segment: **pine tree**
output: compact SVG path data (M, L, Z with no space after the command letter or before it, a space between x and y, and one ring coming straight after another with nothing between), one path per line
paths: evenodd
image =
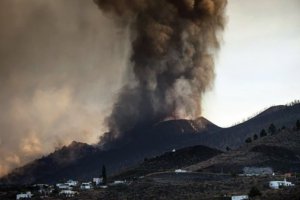
M106 185L107 183L107 179L106 168L104 164L102 167L102 175L103 181L103 185Z
M300 130L300 120L297 120L296 125L296 130Z
M253 140L257 140L258 139L258 135L256 133L253 137Z
M269 127L268 132L269 130L269 133L273 135L274 134L276 133L276 128L274 124L272 123Z
M267 131L266 133L265 129L262 129L260 133L260 136L261 138L267 136Z

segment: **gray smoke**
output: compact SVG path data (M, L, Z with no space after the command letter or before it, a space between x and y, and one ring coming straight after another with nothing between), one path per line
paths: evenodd
M111 100L120 87L123 72L128 58L127 51L128 42L126 30L121 29L113 24L112 20L103 16L92 1L80 0L0 0L0 112L0 176L19 166L24 164L40 156L51 152L56 148L69 144L73 140L92 143L97 142L100 134L105 131L102 123L105 113L109 112L111 107Z
M120 27L125 27L130 26L132 42L131 46L132 53L128 71L130 75L128 82L122 89L116 101L111 114L107 119L107 124L109 128L110 132L104 135L102 139L102 143L106 143L117 138L127 137L130 130L141 127L146 127L163 120L171 118L195 118L201 116L201 100L204 93L211 87L214 77L214 57L216 52L219 48L219 34L224 28L225 21L224 12L228 0L94 0L101 10L109 16L113 18Z

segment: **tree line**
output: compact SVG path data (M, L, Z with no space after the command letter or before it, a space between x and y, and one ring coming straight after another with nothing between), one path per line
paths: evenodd
M249 144L250 143L253 141L257 140L259 137L262 138L268 135L269 133L269 135L273 135L277 133L280 129L278 130L276 126L272 123L271 123L267 130L267 131L264 129L261 130L259 134L254 134L253 137L248 137L245 141L245 143ZM300 120L297 120L293 129L296 131L299 131L300 129ZM282 126L281 130L285 130L287 128L284 126Z

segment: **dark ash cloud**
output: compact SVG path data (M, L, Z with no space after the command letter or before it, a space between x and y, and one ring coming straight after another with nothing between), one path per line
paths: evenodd
M109 16L115 19L115 22L121 27L125 27L130 26L132 42L131 44L132 52L129 68L131 76L127 83L122 89L114 106L111 114L107 119L107 123L110 130L102 139L102 143L106 143L116 138L131 137L127 134L134 128L150 126L160 121L171 118L195 118L201 116L201 100L203 95L212 85L214 78L214 58L215 54L219 48L219 33L224 29L226 0L105 0L94 0L101 10Z

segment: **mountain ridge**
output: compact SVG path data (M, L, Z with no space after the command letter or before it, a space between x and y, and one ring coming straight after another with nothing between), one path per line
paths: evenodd
M93 177L99 176L102 165L106 165L108 170L109 175L113 175L132 167L141 162L146 158L157 156L175 149L198 145L206 146L224 151L228 147L234 149L244 145L245 139L259 133L261 129L266 128L273 122L277 127L286 126L290 126L295 123L296 119L300 119L300 104L293 104L295 105L281 107L278 109L271 109L272 112L268 109L247 121L235 126L228 128L221 128L204 118L200 118L195 120L171 120L159 123L149 129L141 130L143 129L136 130L134 139L122 145L109 149L101 149L100 146L74 142L67 146L48 155L34 161L24 166L14 170L8 175L1 178L0 182L5 183L14 183L23 184L41 182L47 182L49 183L67 179L87 180Z

